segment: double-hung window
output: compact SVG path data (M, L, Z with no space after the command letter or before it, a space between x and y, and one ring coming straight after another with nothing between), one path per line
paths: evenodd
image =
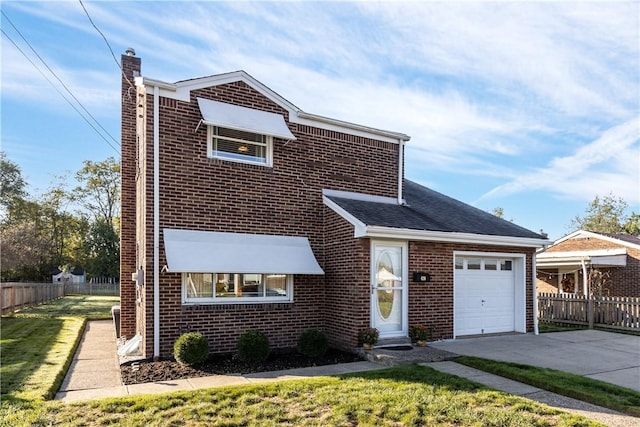
M292 275L278 274L253 274L231 273L183 273L183 302L188 303L226 303L249 302L262 302L277 301L284 302L292 300Z
M264 165L268 166L272 166L272 148L273 144L271 136L252 132L238 130L217 126L208 126L208 149L210 157L240 162Z

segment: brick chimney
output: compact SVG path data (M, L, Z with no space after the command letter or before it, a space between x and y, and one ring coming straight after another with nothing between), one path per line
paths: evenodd
M139 76L141 71L141 59L135 56L135 51L129 47L121 57L122 70L121 79L121 210L120 233L120 289L121 321L120 330L121 336L132 338L136 333L136 293L135 284L132 280L132 273L136 272L136 146L136 108L137 94L134 80L135 76Z

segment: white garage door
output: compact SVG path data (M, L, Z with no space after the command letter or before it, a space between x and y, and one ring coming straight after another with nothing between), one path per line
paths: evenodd
M515 286L514 261L510 259L473 257L466 257L458 256L455 261L454 288L454 320L455 336L510 332L516 330L515 323Z

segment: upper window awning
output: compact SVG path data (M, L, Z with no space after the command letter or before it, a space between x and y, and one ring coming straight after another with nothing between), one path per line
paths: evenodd
M279 138L291 140L296 139L287 126L282 115L211 100L201 98L197 98L198 104L203 118L202 122L208 125L217 126L260 134L268 135Z
M168 271L173 272L250 273L281 274L324 274L313 253L307 238L301 237L213 232L190 230L164 229L164 240Z

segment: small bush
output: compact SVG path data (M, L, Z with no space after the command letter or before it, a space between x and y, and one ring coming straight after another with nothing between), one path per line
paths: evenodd
M189 332L181 335L174 344L174 357L180 364L187 365L196 365L201 364L207 360L209 353L209 345L207 340L200 332Z
M316 357L323 356L328 351L328 341L324 332L316 329L310 329L303 332L298 338L297 349L301 354L311 357Z
M240 360L251 362L257 362L266 360L270 353L268 337L260 331L247 331L241 335L238 341L236 357Z
M429 339L430 333L429 329L426 326L422 325L415 325L410 328L410 336L413 342L414 341L426 341Z
M371 327L359 331L358 336L358 341L360 345L364 344L375 345L377 342L379 337L379 333L378 329Z

